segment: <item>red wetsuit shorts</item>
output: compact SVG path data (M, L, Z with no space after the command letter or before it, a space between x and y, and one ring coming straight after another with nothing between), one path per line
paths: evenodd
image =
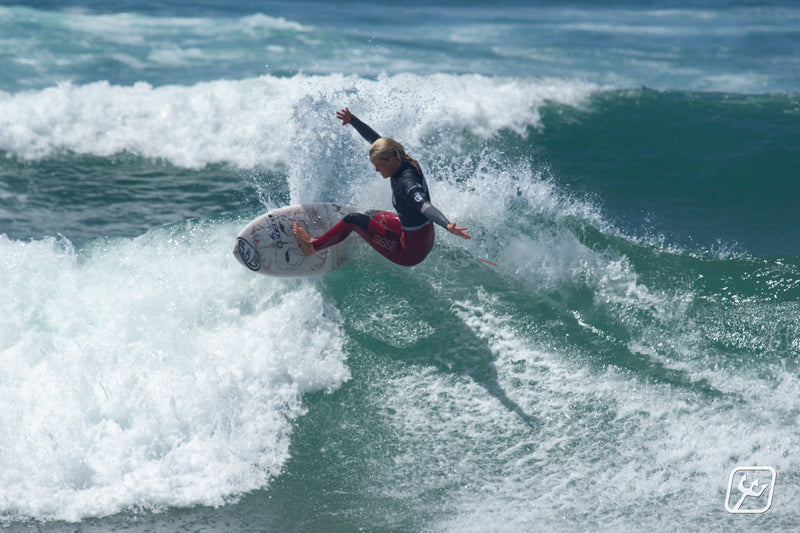
M392 262L404 266L413 266L423 261L433 248L435 232L433 223L429 221L420 227L411 229L404 229L396 213L385 211L379 211L370 216L359 213L354 213L346 216L326 233L313 241L312 245L315 250L320 250L339 243L349 236L350 232L355 231L377 251Z

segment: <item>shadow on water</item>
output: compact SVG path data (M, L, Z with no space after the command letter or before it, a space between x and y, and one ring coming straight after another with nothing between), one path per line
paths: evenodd
M435 366L439 371L467 377L482 387L505 408L520 417L523 422L534 426L540 422L536 417L525 412L520 405L510 398L500 384L495 362L496 358L486 343L482 341L464 324L451 314L435 324L435 333L406 347L398 347L361 331L353 330L348 331L349 336L365 348L397 360L417 365Z
M509 397L501 385L495 363L497 358L487 343L483 340L457 315L452 298L440 296L433 287L416 279L409 279L405 273L392 273L381 280L370 279L369 283L373 290L378 286L376 299L364 300L371 296L354 289L355 275L345 283L335 284L333 292L339 308L344 310L348 337L368 350L408 364L431 366L442 372L466 377L482 387L504 407L516 415L528 425L538 425L539 419L523 410L521 406ZM387 298L391 301L402 300L404 304L403 318L413 317L417 321L425 321L425 333L415 335L415 328L408 328L406 324L391 321L396 317L389 312L385 321L377 321L374 317L385 303ZM386 340L385 328L398 328L402 333L388 336L391 340ZM365 328L358 326L366 316L374 326ZM403 337L397 342L398 335Z

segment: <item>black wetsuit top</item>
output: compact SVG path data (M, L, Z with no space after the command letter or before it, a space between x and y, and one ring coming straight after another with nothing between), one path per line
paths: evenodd
M446 217L436 208L431 204L427 184L423 174L412 164L405 159L390 178L393 195L392 202L404 229L413 230L423 226L430 220L445 228L449 223ZM350 122L360 135L371 144L381 137L370 127L353 115Z

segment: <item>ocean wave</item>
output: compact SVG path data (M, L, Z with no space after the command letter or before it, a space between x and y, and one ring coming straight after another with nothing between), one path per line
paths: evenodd
M648 5L613 8L563 5L486 7L478 3L448 9L437 6L408 6L406 13L424 23L407 24L403 33L393 31L396 23L388 14L372 13L356 4L346 6L298 3L259 6L268 12L252 12L252 4L188 7L131 2L92 10L91 2L84 8L37 9L19 6L0 7L0 87L13 90L49 86L66 79L81 85L106 80L115 85L129 85L141 80L157 86L224 79L243 79L267 73L283 76L305 73L327 75L342 72L373 78L386 71L391 74L476 73L491 76L540 76L588 80L621 88L647 86L665 90L704 90L757 93L796 90L799 64L794 55L797 9L784 6L679 6L654 9Z
M12 88L43 87L68 79L81 84L107 79L116 84L145 80L161 85L170 80L195 81L208 80L210 72L235 78L267 72L270 62L278 72L308 40L313 29L281 17L273 17L260 13L237 16L156 16L139 12L95 13L88 10L68 9L61 11L42 10L19 6L0 7L0 25L4 38L0 45L2 70L0 86Z
M222 505L247 492L267 486L288 459L292 420L304 413L303 395L336 389L349 378L338 314L312 285L271 282L241 269L229 253L230 238L243 223L238 221L219 224L189 223L150 232L135 239L99 240L77 251L68 240L53 238L21 243L0 235L0 253L4 259L0 272L0 311L4 318L0 327L0 424L0 520L79 520L88 516L106 516L130 508L162 509L173 506Z
M155 86L145 83L117 87L104 81L80 86L67 82L42 90L0 94L0 149L9 155L28 160L38 160L63 152L104 156L127 152L147 158L162 159L180 167L199 168L211 163L228 163L241 168L285 164L297 148L296 139L307 133L299 128L330 132L336 124L334 111L348 105L379 130L393 135L414 146L443 126L456 126L486 138L505 128L522 133L528 126L539 126L539 109L549 101L579 106L597 87L584 82L550 79L493 78L476 75L443 75L421 76L408 74L382 77L376 80L341 75L280 77L268 76L239 81L220 80L189 86ZM299 116L311 100L315 105L308 116Z

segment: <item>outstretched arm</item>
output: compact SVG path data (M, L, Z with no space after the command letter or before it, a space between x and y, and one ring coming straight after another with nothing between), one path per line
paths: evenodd
M356 129L361 136L371 144L381 137L380 135L350 112L348 108L344 108L343 110L336 112L336 117L341 120L343 126L350 124Z
M445 228L449 232L465 239L471 239L471 237L466 233L467 227L459 227L455 224L448 221L446 217L435 207L430 202L426 201L421 206L420 210L428 219Z

